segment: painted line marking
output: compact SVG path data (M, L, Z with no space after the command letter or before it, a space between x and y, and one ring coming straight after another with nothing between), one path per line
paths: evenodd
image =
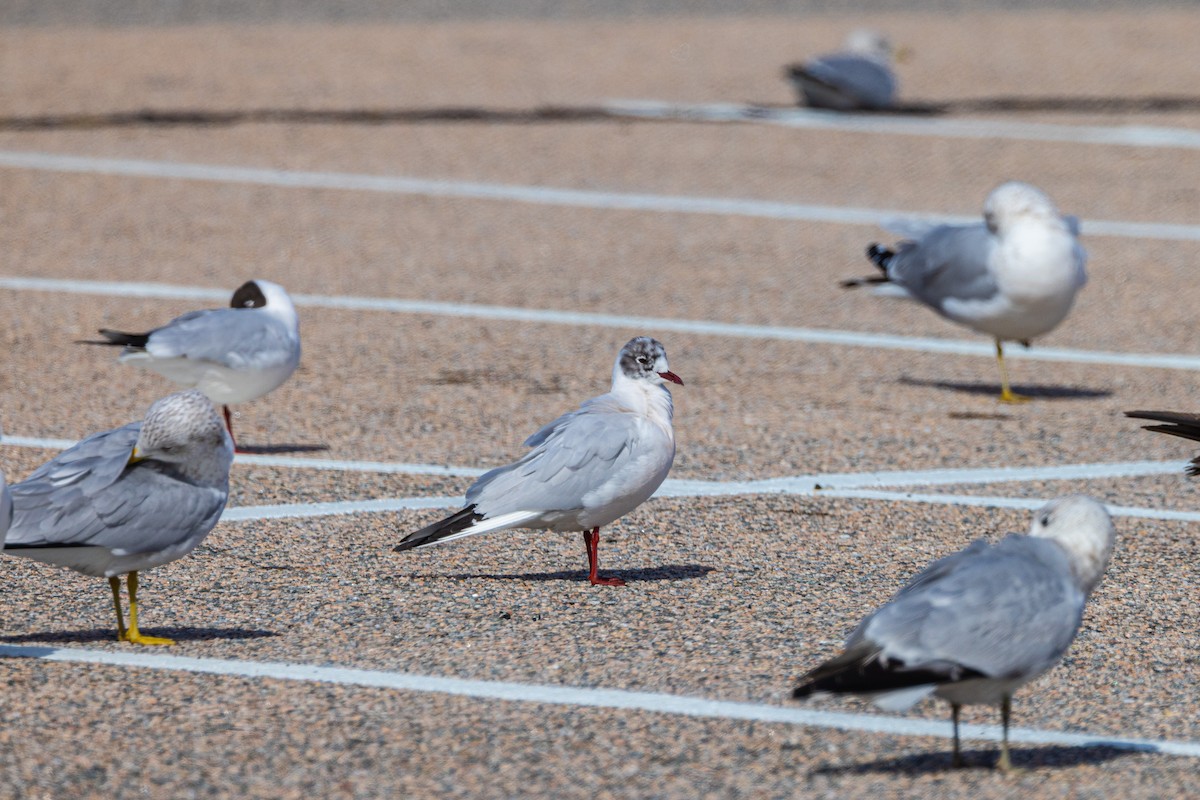
M227 660L68 648L0 645L0 657L38 659L51 662L171 671L261 679L270 679L461 696L476 699L636 711L692 717L748 721L890 735L953 738L950 722L877 715L833 712L651 692L475 680L384 671L288 663ZM1013 727L1009 733L1010 741L1028 744L1108 748L1191 757L1200 757L1200 742L1147 739ZM968 724L961 727L963 736L972 740L1000 741L1000 726Z
M462 508L462 497L438 497L416 497L284 505L249 506L227 508L220 518L222 522L241 522L269 519L309 518L367 513L385 513L409 510L444 509ZM834 489L830 490L771 492L777 494L835 499L859 499L931 505L945 505L984 508L1038 509L1048 501L1047 497L1037 498L926 493L864 489ZM1113 516L1170 521L1200 522L1200 512L1121 506L1105 503ZM703 495L656 493L655 497L671 497L716 496L711 494ZM741 497L756 492L736 493Z
M755 123L802 129L847 131L855 133L979 139L999 139L1150 148L1200 149L1200 130L1133 125L1105 126L1018 122L993 119L929 118L874 114L858 114L799 108L776 108L738 104L692 104L645 100L612 100L602 104L601 108L614 115L639 119L672 120L691 122Z
M362 297L297 294L291 296L295 306L350 310L360 310L546 324L605 327L642 331L668 332L894 350L995 358L994 343L822 329L748 325L705 321L455 303ZM87 281L13 277L0 277L0 289L106 296L199 300L227 303L228 291L156 283ZM1039 347L1029 350L1013 348L1005 352L1008 359L1048 362L1200 371L1200 355L1129 353Z
M68 173L258 185L273 187L375 192L399 195L502 201L575 208L736 216L769 219L874 226L898 219L929 220L943 222L979 221L979 217L920 215L892 210L790 203L739 198L724 198L583 190L526 185L432 179L335 172L299 171L131 159L100 158L19 151L0 151L0 167ZM1081 224L1084 235L1150 239L1200 241L1200 225L1125 221L1084 220Z
M294 519L365 513L384 513L408 510L457 508L462 506L462 497L435 497L422 497L387 498L372 500L229 507L220 516L220 522L238 522L268 519Z
M934 505L952 505L972 507L990 507L1034 510L1047 503L1047 498L1023 498L900 492L858 489L847 489L814 493L818 496L918 503ZM1200 512L1121 506L1104 503L1112 516L1171 521L1200 522Z
M654 496L672 498L736 496L779 494L837 498L852 498L933 504L1034 509L1045 503L1045 499L917 493L887 490L905 486L978 485L1040 481L1097 480L1182 474L1188 463L1180 461L1137 461L1045 466L916 470L881 472L813 474L744 481L711 481L688 479L667 479ZM461 497L435 496L228 507L220 519L225 522L319 517L363 513L383 513L410 510L461 508ZM345 461L277 456L247 456L238 454L234 462L291 468L471 477L487 471L477 468L386 462ZM1200 521L1200 512L1177 511L1108 505L1113 515L1165 520ZM61 450L74 444L71 440L13 436L3 436L0 445Z
M657 495L676 497L735 495L780 493L805 493L892 487L1112 479L1182 473L1188 464L1183 461L1134 461L1012 467L950 468L800 475L742 481L714 481L694 479L667 479ZM237 454L234 462L268 466L337 471L472 477L483 474L489 469L442 465L265 456ZM0 445L45 449L65 449L75 444L73 440L4 435L0 440Z

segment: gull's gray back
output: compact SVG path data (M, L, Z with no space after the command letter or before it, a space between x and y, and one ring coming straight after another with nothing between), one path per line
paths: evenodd
M194 485L181 479L168 465L147 460L125 469L143 423L138 422L90 436L35 471L27 480L12 486L14 518L5 544L20 544L32 547L51 545L96 546L121 549L131 554L156 551L180 543L182 530L194 536L206 533L216 524L227 500L228 484L221 489Z
M245 309L224 308L192 312L176 318L166 325L153 331L145 349L158 358L185 356L190 359L210 361L233 369L260 366L261 353L275 354L275 361L286 361L297 347L292 340L289 328L284 322L267 314L251 312Z
M526 510L566 511L584 508L584 497L636 458L644 448L637 416L622 407L608 394L586 401L579 410L562 415L529 437L525 444L533 449L517 462L490 471L479 478L468 491L466 497L468 504L477 504L480 512L492 517L511 512Z
M853 54L839 53L814 59L802 65L804 72L816 79L816 83L800 81L809 105L847 110L855 108L882 109L891 106L894 100L896 85L895 77L887 66L873 59ZM832 92L820 85L825 84L837 92Z
M1048 540L1025 536L1010 536L993 546L979 540L963 551L933 563L906 586L892 600L865 620L847 641L847 649L870 642L881 649L885 655L903 660L910 668L929 663L957 663L994 678L1034 677L1055 664L1071 643L1079 627L1086 598L1072 580L1069 564L1060 546Z
M999 290L987 266L996 244L994 238L983 223L970 225L943 225L932 228L920 240L901 242L887 266L888 277L906 290L914 297L941 312L947 299L985 301L995 296Z

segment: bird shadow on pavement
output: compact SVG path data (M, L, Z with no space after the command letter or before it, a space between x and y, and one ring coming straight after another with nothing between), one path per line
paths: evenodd
M236 451L238 454L255 455L267 455L291 453L323 452L331 450L328 444L289 444L267 445L245 445L239 444Z
M1013 113L1048 112L1090 114L1118 113L1126 114L1200 111L1200 95L1092 96L1027 96L1001 95L934 101L911 100L898 102L888 109L848 112L855 115L890 116L922 116L927 117L985 112L990 113ZM781 103L747 103L748 111L760 110L760 115L765 116L775 111L787 111L807 107Z
M563 105L549 104L517 109L480 106L302 108L298 107L266 107L243 109L169 108L73 113L0 116L0 131L61 130L117 128L217 127L259 123L380 125L457 123L505 124L586 123L604 120L656 124L664 120L598 104ZM900 103L887 110L868 112L875 116L925 117L979 112L1004 113L1052 112L1090 114L1101 113L1127 114L1200 111L1200 95L1148 95L1144 96L1051 96L1043 97L997 96L930 102L916 100ZM751 102L743 104L742 116L747 119L766 118L797 109L795 104Z
M648 582L690 580L701 578L718 568L692 564L684 565L667 565L648 568L616 570L601 570L602 576L620 578L629 582ZM464 573L438 576L457 580L476 579L503 580L519 580L536 582L562 581L587 582L587 572L583 570L554 572L501 574L497 573ZM429 578L434 576L422 575L412 575L413 578Z
M166 628L142 628L141 633L147 636L164 636L176 641L245 640L279 636L276 632L258 629L224 628L164 627ZM39 643L53 643L57 645L68 645L90 643L116 643L116 629L103 628L70 631L34 632L4 636L0 636L0 643L8 644Z
M932 752L846 765L818 767L812 770L812 774L833 775L901 774L913 775L947 773L970 770L993 770L999 753L998 747L961 751L965 763L963 767L953 767L951 751ZM1139 752L1137 747L1115 747L1099 742L1095 745L1076 746L1052 745L1041 747L1009 748L1013 764L1018 769L1064 768L1100 764ZM1153 752L1153 747L1147 746L1146 751Z
M1112 391L1103 389L1039 384L1014 384L1011 389L1016 393L1034 399L1045 400L1090 399L1106 398L1112 396ZM959 382L926 380L903 377L896 381L902 385L925 388L932 388L968 394L1000 397L1000 384L981 382Z

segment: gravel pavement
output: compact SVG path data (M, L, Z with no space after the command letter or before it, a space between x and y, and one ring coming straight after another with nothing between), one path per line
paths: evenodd
M176 638L177 647L149 652L115 644L106 583L16 559L4 559L5 612L0 618L0 797L877 797L1183 797L1200 795L1200 760L1108 746L1109 738L1200 743L1195 572L1200 488L1181 471L1200 446L1142 431L1123 409L1198 410L1194 272L1200 253L1200 146L1103 145L1045 131L1157 127L1200 138L1200 15L1184 7L1084 3L1034 10L1024 4L865 2L832 14L822 3L749 5L745 13L626 14L621 3L552 13L533 1L442 16L431 3L393 14L374 5L263 4L257 12L84 13L76 3L11 4L0 17L0 344L8 355L0 385L0 469L19 481L67 441L135 419L172 385L74 340L211 305L250 277L273 279L299 297L304 357L294 378L267 397L235 408L238 437L263 457L234 463L230 503L252 518L222 522L191 556L142 575L142 632ZM880 713L853 698L791 703L794 678L835 651L857 621L927 563L980 537L1025 530L1029 511L946 496L1032 503L1073 491L1122 507L1117 553L1064 663L1016 695L1013 722L1026 730L1093 735L1095 744L1018 743L1012 778L991 772L995 741L968 739L969 769L951 770L946 706L925 701L908 718L944 722L941 736L866 732L852 715ZM540 424L607 388L613 355L633 334L656 335L686 386L675 388L678 453L671 478L708 483L677 486L601 532L601 570L629 581L623 589L588 586L580 537L517 530L400 555L391 546L442 512L402 503L374 512L271 519L250 507L434 497L455 506L477 470L510 462ZM748 203L975 216L990 188L1009 178L1031 180L1083 221L1171 224L1134 235L1085 235L1091 279L1064 325L1010 360L1014 386L1034 402L1001 407L990 344L914 305L839 290L838 280L871 272L863 248L889 236L869 221L774 218ZM994 108L927 119L1021 126L1017 138L612 118L595 110L611 99L789 106L782 65L828 48L860 23L877 24L916 53L899 71L905 100ZM646 693L841 713L836 727L471 696L256 674L274 664ZM179 671L168 661L126 666L71 662L92 653L220 660L230 674ZM726 483L810 475L827 490L720 493ZM838 495L830 475L871 473L888 500ZM213 291L217 300L136 296L142 282ZM1034 467L1033 477L924 477L911 470L989 470ZM728 214L670 210L663 197L731 200ZM1175 369L1122 362L1109 354L1172 354L1193 359ZM419 312L346 307L378 298L436 303ZM1052 471L1066 464L1132 464L1067 480ZM856 344L814 342L813 331L852 332ZM935 352L927 339L976 345L968 353ZM968 708L967 722L996 724L995 709ZM996 101L1016 97L1040 102L1004 112ZM54 281L35 289L4 282L15 277Z

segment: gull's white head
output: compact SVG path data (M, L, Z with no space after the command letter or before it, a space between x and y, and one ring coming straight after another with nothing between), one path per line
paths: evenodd
M661 343L651 337L641 336L631 340L621 349L614 366L614 382L621 376L632 381L647 381L655 385L661 385L669 381L683 386L683 380L670 370L664 348Z
M1069 495L1052 500L1035 512L1029 536L1052 539L1066 551L1078 586L1086 594L1091 592L1105 571L1115 543L1115 529L1110 516L1104 505L1093 499L1082 495Z
M157 401L148 410L131 457L131 463L150 460L172 464L181 474L202 479L219 479L222 471L226 482L233 455L233 444L220 417L205 394L198 390L193 389L172 394Z
M1024 219L1034 219L1050 222L1062 220L1057 208L1049 196L1033 185L1018 181L1010 181L1000 185L990 193L984 205L984 218L989 229L994 233L1002 233L1018 221Z
M843 45L844 51L887 63L891 61L893 53L893 48L889 38L879 31L872 29L859 28L852 31L846 38Z

